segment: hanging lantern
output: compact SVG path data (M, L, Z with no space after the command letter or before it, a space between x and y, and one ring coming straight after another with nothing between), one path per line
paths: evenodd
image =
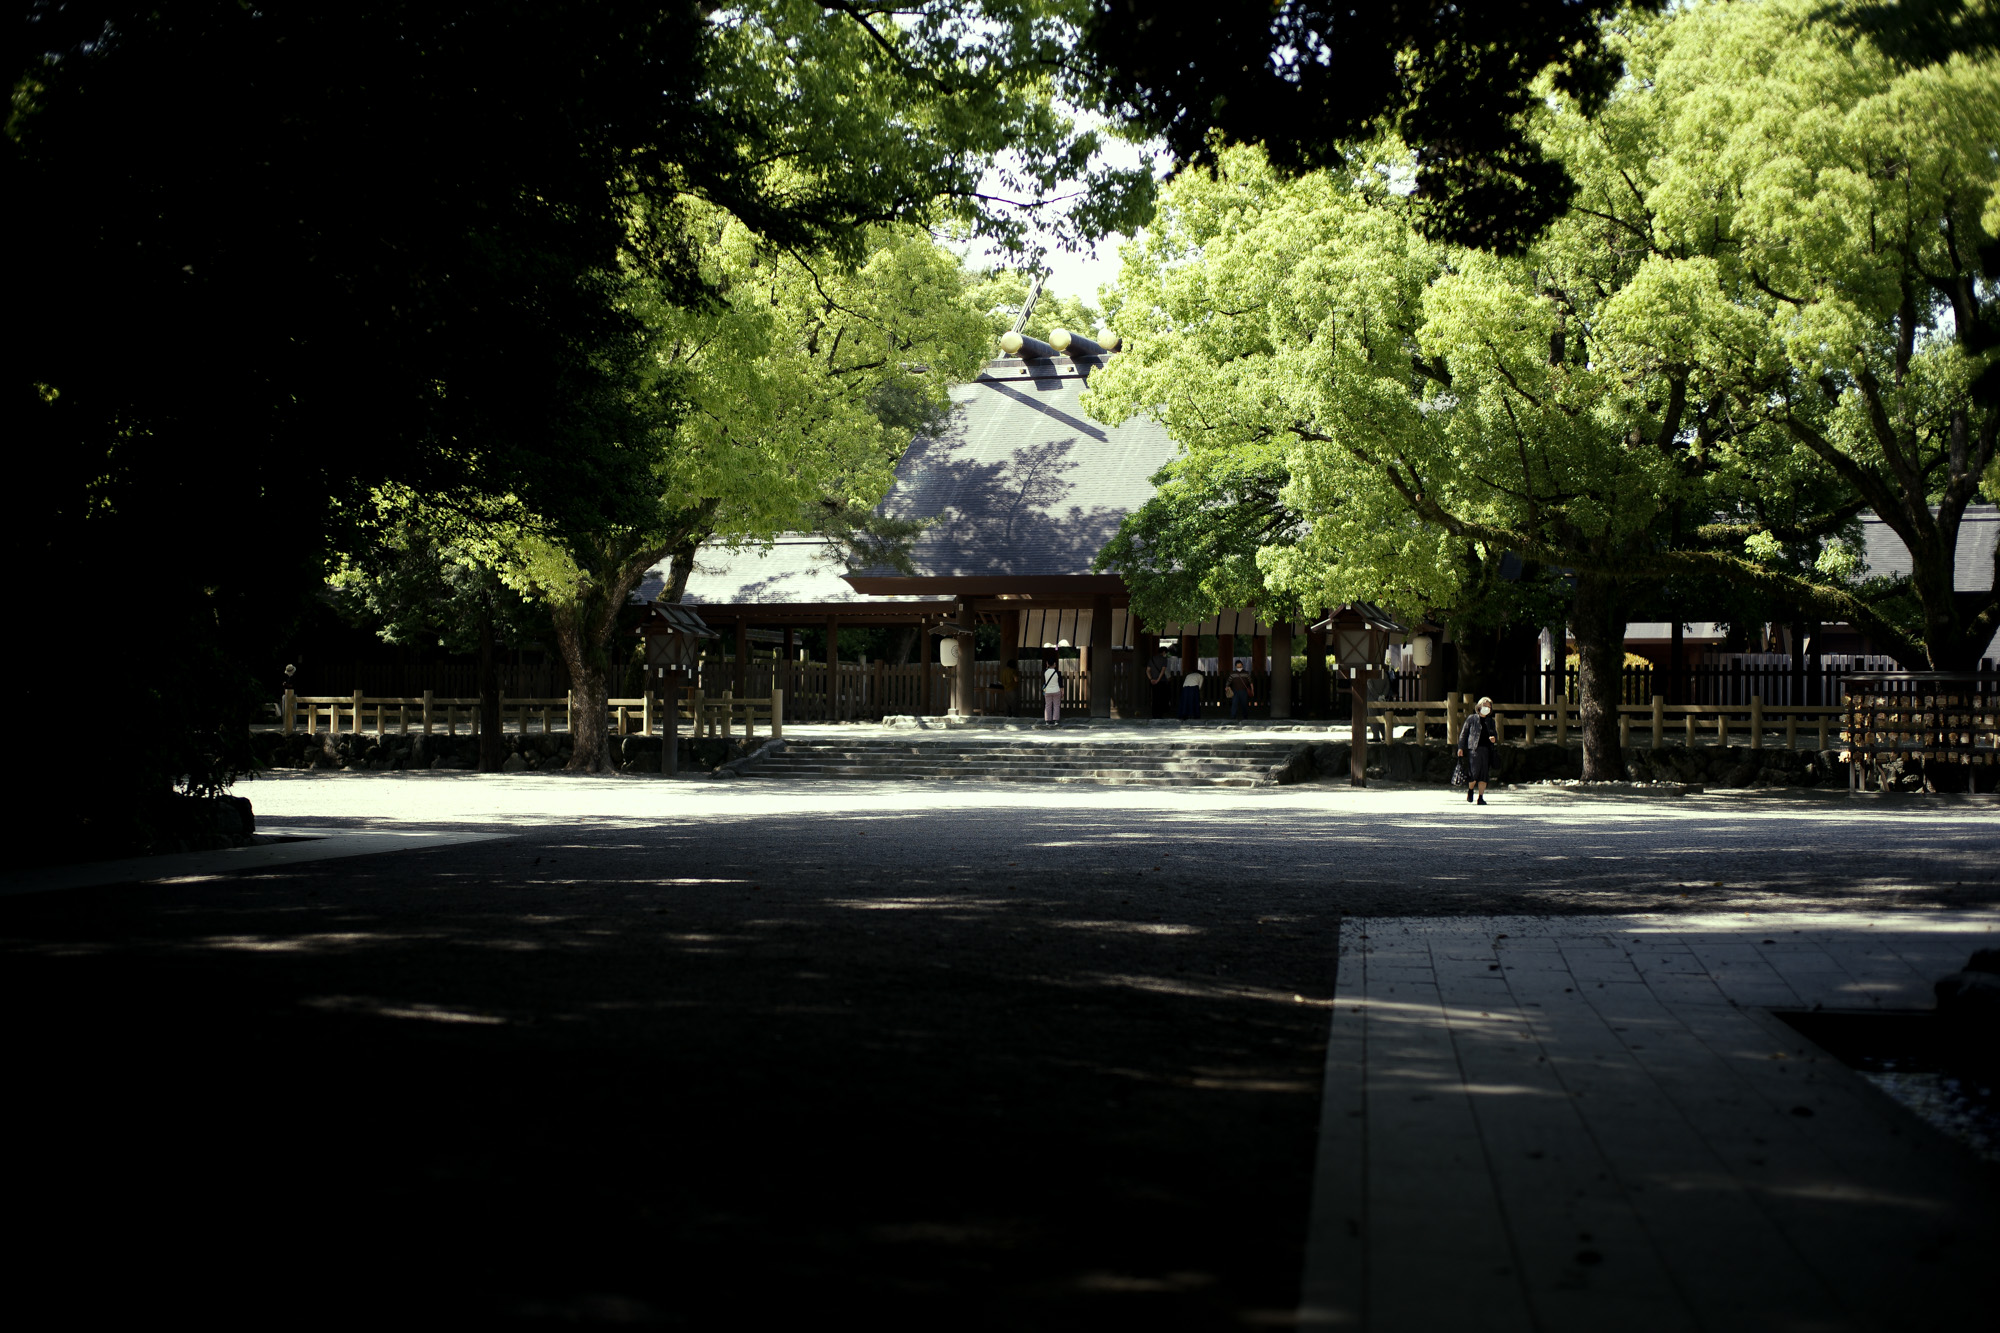
M657 671L690 670L697 664L702 640L718 638L717 632L709 628L692 607L675 603L653 602L640 629L645 639L647 666Z
M1343 669L1366 670L1374 668L1383 662L1391 635L1402 632L1402 628L1373 605L1366 603L1351 603L1341 607L1325 620L1310 627L1315 631L1330 632L1330 643L1338 666Z

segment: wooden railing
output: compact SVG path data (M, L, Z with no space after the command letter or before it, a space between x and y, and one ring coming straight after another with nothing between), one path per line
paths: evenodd
M1837 736L1843 709L1825 706L1766 707L1760 695L1743 705L1671 705L1656 695L1650 704L1619 706L1620 745L1630 745L1634 731L1649 736L1652 747L1662 747L1671 733L1689 748L1712 736L1715 746L1729 746L1733 733L1743 731L1751 749L1763 749L1766 734L1781 724L1787 749L1795 749L1801 731L1817 739L1817 750L1829 749L1829 738ZM1441 742L1454 747L1471 702L1456 694L1444 700L1419 703L1372 700L1368 705L1369 722L1382 728L1383 737L1393 737L1397 727L1413 727L1412 741L1422 746L1431 742L1433 725ZM1500 743L1534 744L1539 739L1565 744L1581 710L1560 697L1550 704L1494 704L1494 718Z
M457 735L462 723L467 734L478 732L481 701L475 697L440 697L429 691L415 697L367 696L358 691L350 696L299 696L288 690L277 708L282 732L325 730L334 734L364 731ZM739 718L745 739L754 735L760 719L771 738L782 737L785 691L775 688L767 698L704 697L688 686L676 702L680 718L695 736L735 736ZM501 730L520 733L570 731L573 698L512 698L500 697ZM607 725L613 735L664 734L666 699L655 695L606 699Z
M734 736L737 719L741 718L743 739L754 737L757 718L762 717L769 736L773 739L781 738L783 733L784 689L773 687L771 697L736 699L727 691L719 698L696 699L695 735L699 737L720 736L726 738Z

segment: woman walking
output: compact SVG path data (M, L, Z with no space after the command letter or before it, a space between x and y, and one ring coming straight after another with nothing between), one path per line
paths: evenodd
M1485 792L1489 782L1497 735L1493 712L1493 700L1489 697L1481 697L1473 714L1467 718L1458 741L1457 755L1467 768L1467 802L1486 805Z
M1064 690L1059 664L1058 651L1054 646L1045 644L1042 652L1044 711L1043 727L1052 728L1059 726L1061 708Z

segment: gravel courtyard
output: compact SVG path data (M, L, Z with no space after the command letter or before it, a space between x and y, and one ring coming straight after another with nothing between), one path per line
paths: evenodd
M1171 790L417 774L292 775L242 783L263 827L339 840L378 830L501 835L443 847L232 868L225 852L159 881L0 897L0 948L13 1012L37 1016L17 1047L16 1134L38 1145L13 1182L21 1207L44 1220L21 1265L60 1309L109 1305L246 1313L280 1324L368 1317L716 1328L859 1311L881 1326L1040 1328L1287 1326L1297 1305L1342 918L1615 915L1626 921L1832 913L1902 919L1993 910L2000 895L2000 820L1992 806L1770 792L1663 801L1502 792L1477 810L1436 789ZM126 1285L84 1284L76 1235L158 1257Z

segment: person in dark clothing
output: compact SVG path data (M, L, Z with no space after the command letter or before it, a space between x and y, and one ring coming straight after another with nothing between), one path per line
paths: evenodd
M1155 653L1149 664L1147 674L1151 689L1151 717L1163 719L1173 715L1177 701L1179 672L1178 663L1162 650Z
M1239 720L1247 719L1249 706L1254 697L1254 688L1251 677L1243 660L1239 659L1234 662L1234 670L1225 682L1231 718Z
M1493 702L1490 697L1480 697L1474 712L1467 717L1458 741L1457 756L1466 766L1468 776L1467 789L1467 803L1486 804L1485 795L1489 780L1497 741L1497 728L1493 713Z

